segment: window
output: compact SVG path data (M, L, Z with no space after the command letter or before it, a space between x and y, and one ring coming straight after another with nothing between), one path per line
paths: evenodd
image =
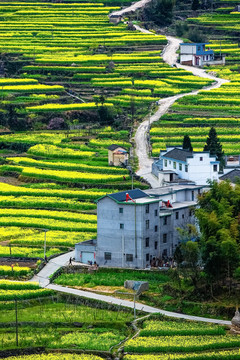
M155 251L158 247L158 242L156 240L154 245L155 249Z
M169 165L171 165L171 161L169 159Z
M194 194L194 191L192 191L192 200L193 202L195 198Z
M158 211L159 210L155 209L155 216L158 216Z
M133 260L133 254L126 254L126 261L128 262L132 262Z
M182 214L182 219L184 219L184 214Z
M200 157L200 161L203 161L203 157Z
M149 261L149 254L146 254L146 261Z
M148 236L145 240L145 247L149 247L149 238Z
M201 47L199 46L197 48L199 52L201 49Z
M185 172L188 172L188 165L185 165Z
M104 255L105 260L111 260L111 253L109 252L105 252Z
M182 171L182 165L183 164L179 163L179 170Z
M167 160L164 160L164 166L167 167Z
M167 233L164 233L163 236L163 243L167 243Z
M189 212L189 217L193 216L193 210L190 209Z
M166 215L163 219L163 225L167 225L167 217Z
M149 229L149 220L146 220L146 229Z
M178 220L179 218L179 214L178 210L175 214L175 219Z
M201 193L200 189L198 189L198 195L202 194Z
M164 249L162 255L163 257L167 257L167 249Z
M176 162L173 162L173 168L176 169Z
M147 204L145 208L145 212L148 213L149 213L149 204Z
M124 224L122 223L120 223L120 229L124 229Z
M155 226L155 232L159 231L158 230L158 226L156 224Z
M215 163L213 166L213 171L216 172L218 171L217 166Z
M123 213L123 208L119 208L119 213Z

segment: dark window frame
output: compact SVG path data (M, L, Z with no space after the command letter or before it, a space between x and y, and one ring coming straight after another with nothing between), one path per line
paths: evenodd
M166 244L168 239L167 240L167 235L169 234L165 233L163 235L163 243Z
M126 262L133 262L133 254L126 254Z
M149 247L149 237L145 238L145 246L146 248Z
M150 221L148 220L146 220L146 230L148 230L150 225Z
M112 256L111 252L104 252L104 259L107 260L111 260L111 254Z

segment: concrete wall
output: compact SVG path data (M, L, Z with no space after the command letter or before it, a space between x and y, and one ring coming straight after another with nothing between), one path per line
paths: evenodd
M119 204L107 197L98 202L97 216L98 220L97 245L97 263L101 266L132 267L144 268L148 264L150 263L150 257L159 255L159 202L149 204L149 213L146 213L146 205L136 205L133 203L123 204ZM105 252L111 253L111 260L105 260ZM132 255L133 257L133 261L127 261L127 254ZM149 220L149 229L146 229L146 220ZM149 247L146 247L146 238L149 238ZM155 248L155 242L158 242L157 250ZM123 224L124 228L120 229L120 224ZM119 212L119 208L123 209L122 213ZM149 260L145 257L149 254ZM157 215L155 215L155 210L157 210ZM157 231L155 231L155 226L157 226Z
M160 211L160 226L161 230L160 237L160 252L161 257L168 256L172 257L177 246L180 242L180 237L177 228L186 228L188 224L195 224L195 219L194 215L190 215L190 207L187 206L179 209L169 209ZM197 205L193 203L194 208ZM164 237L164 234L167 234L167 237ZM167 219L166 221L164 220L165 216ZM176 216L177 212L179 214ZM167 220L167 225L166 223Z
M207 181L208 179L213 180L218 180L219 163L216 163L215 158L211 157L210 157L208 153L195 153L193 159L188 159L187 158L189 179L190 179L196 183L196 185L207 185ZM217 165L217 171L214 171L213 165ZM201 162L200 158L202 158Z
M183 54L196 54L196 45L181 45L180 48L180 53Z

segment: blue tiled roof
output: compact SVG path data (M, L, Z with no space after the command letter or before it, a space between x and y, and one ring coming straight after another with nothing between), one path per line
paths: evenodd
M213 55L214 53L214 51L212 50L202 50L198 51L197 49L196 54L197 55Z
M133 199L137 199L145 197L150 197L146 193L139 189L134 189L132 190L124 191L116 193L110 194L108 194L109 197L117 201L121 202L126 200L126 194L128 193L131 198Z

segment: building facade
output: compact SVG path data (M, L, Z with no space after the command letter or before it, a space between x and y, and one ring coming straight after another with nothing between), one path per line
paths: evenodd
M99 266L111 267L134 268L145 268L150 265L154 258L160 259L172 256L176 247L180 240L177 228L183 228L190 224L195 224L194 209L197 204L197 196L204 190L203 186L190 185L186 186L182 185L158 188L143 191L138 189L121 192L104 196L97 201L97 242L93 243L83 242L76 245L76 254L80 262L84 256L79 257L77 254L84 254L85 257L94 258ZM92 251L92 255L88 254Z
M194 66L198 66L200 67L205 65L218 64L225 64L225 55L221 55L221 57L219 58L215 58L214 51L210 49L209 44L210 43L181 43L180 46L180 63L184 65Z
M126 201L126 192L122 192L108 195L98 200L97 211L97 263L101 266L107 266L143 268L150 263L150 254L155 257L159 255L159 200L151 197L142 191L137 189L128 192L132 200Z
M180 147L167 147L167 151L161 151L160 154L159 159L153 163L152 169L152 173L159 179L159 186L163 186L164 184L169 183L179 182L179 180L187 182L191 182L197 185L207 185L209 180L213 181L214 180L218 181L219 177L219 168L220 162L216 160L216 156L210 156L210 152L194 152L185 150Z
M111 166L118 166L127 165L128 161L128 153L126 149L118 145L114 144L112 144L112 145L108 147L108 164Z

